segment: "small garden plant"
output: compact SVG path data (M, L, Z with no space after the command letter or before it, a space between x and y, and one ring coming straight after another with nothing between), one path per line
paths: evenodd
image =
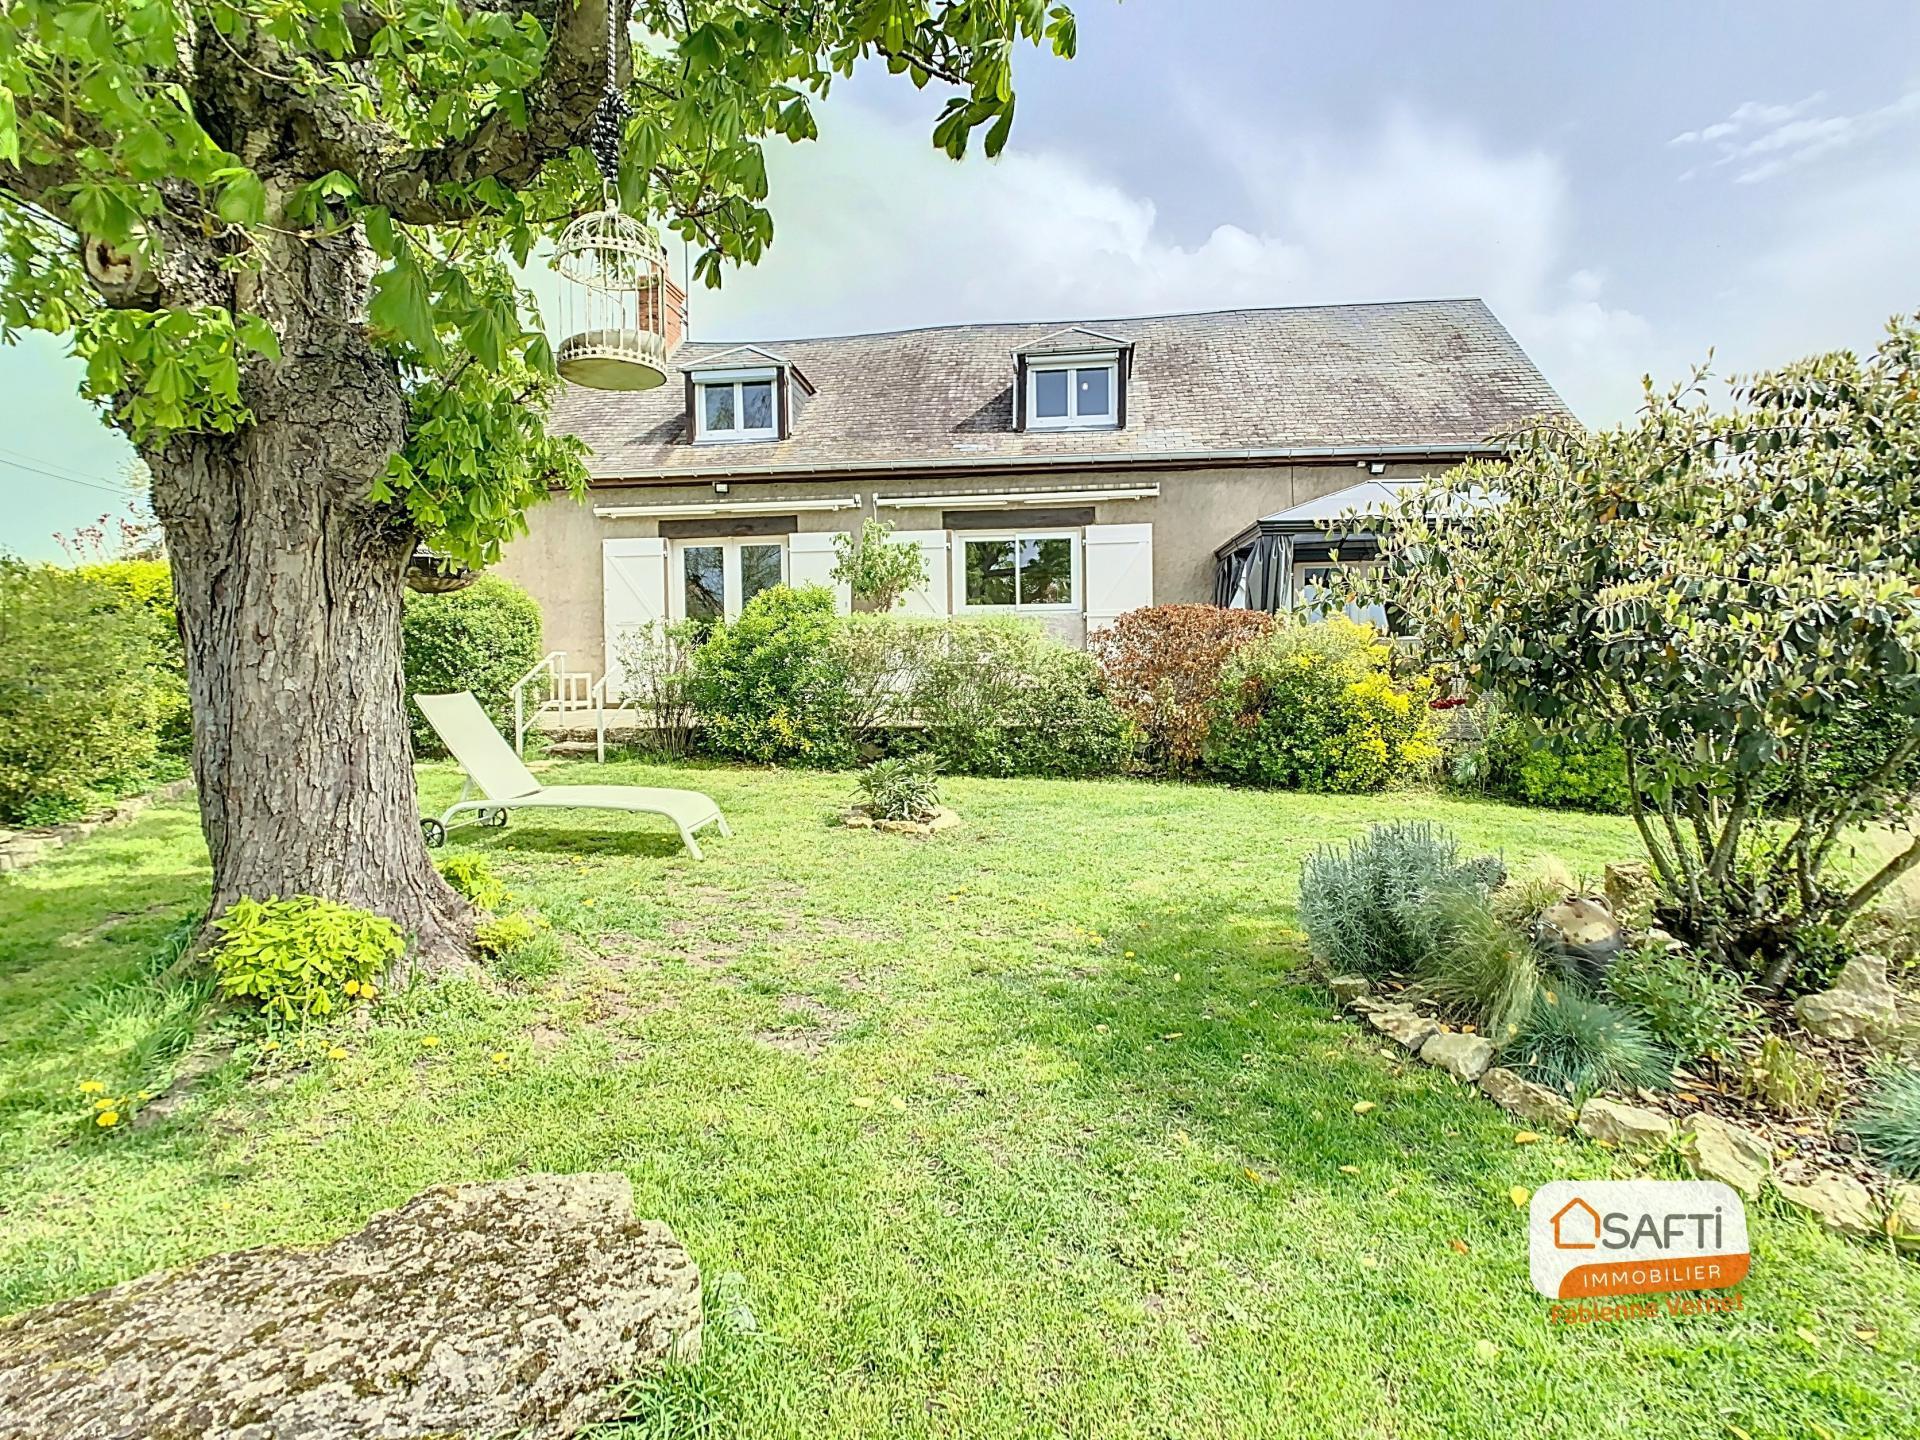
M220 992L250 1005L271 1020L292 1024L325 1017L354 1000L370 999L377 993L380 975L405 951L405 936L392 920L322 898L306 895L260 901L242 896L211 923L219 937L209 954Z
M486 856L472 852L457 852L438 859L437 864L442 875L453 888L477 908L486 911L497 911L509 900L510 894L506 885L497 875Z
M931 755L920 754L879 760L868 767L860 774L859 783L867 812L875 819L923 822L932 819L941 808L935 761Z
M1892 1173L1909 1178L1920 1178L1920 1068L1908 1066L1886 1070L1875 1077L1861 1106L1848 1121L1848 1129L1859 1138L1866 1151Z

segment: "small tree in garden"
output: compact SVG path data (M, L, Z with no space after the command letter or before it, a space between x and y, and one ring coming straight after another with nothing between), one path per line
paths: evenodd
M865 520L857 545L848 534L835 536L836 563L831 574L836 582L848 584L854 598L880 613L889 612L902 595L927 583L929 577L924 553L916 543L892 541L893 526L877 519Z
M81 387L149 465L182 625L214 913L243 896L321 894L397 920L429 965L462 957L472 913L429 864L420 831L402 707L401 602L407 556L422 539L460 564L489 564L552 486L583 483L578 444L543 427L555 362L517 271L568 219L607 200L700 246L693 275L717 285L726 262L755 262L773 238L762 141L814 137L813 104L860 61L876 57L913 82L951 84L932 139L956 158L981 126L989 155L1005 146L1014 113L1013 48L1024 39L1072 55L1076 21L1065 5L935 0L768 5L739 0L121 0L10 0L0 8L0 338L28 328L66 337L84 365ZM587 148L591 126L617 166L605 182Z
M1627 760L1631 812L1682 932L1722 958L1743 964L1771 991L1787 985L1801 962L1828 954L1847 925L1898 877L1920 863L1920 838L1858 874L1842 862L1851 829L1911 821L1920 755L1920 324L1901 321L1868 359L1832 353L1734 384L1730 408L1710 408L1701 382L1652 393L1635 421L1600 433L1542 424L1513 433L1505 460L1465 465L1402 501L1382 523L1382 562L1370 588L1397 608L1432 660L1449 662L1475 688L1548 725L1601 721L1619 735ZM1473 502L1489 491L1500 503L1484 512Z
M1221 672L1229 656L1246 643L1265 637L1277 623L1269 613L1198 604L1148 606L1128 612L1092 638L1108 697L1138 725L1155 759L1175 773L1193 770L1199 763L1211 721L1210 705L1219 689Z

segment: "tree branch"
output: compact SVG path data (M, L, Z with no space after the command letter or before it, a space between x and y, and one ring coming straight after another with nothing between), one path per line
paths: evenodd
M558 0L553 9L548 48L540 80L529 99L528 124L522 129L502 110L496 110L467 138L424 149L411 149L381 161L362 154L347 172L359 178L364 198L387 209L401 222L420 224L447 223L469 218L478 208L443 191L491 178L513 189L530 182L545 164L584 142L584 131L605 89L607 0ZM623 82L631 67L626 26L616 26L616 73Z

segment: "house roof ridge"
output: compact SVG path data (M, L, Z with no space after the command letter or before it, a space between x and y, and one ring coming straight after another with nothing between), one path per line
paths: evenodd
M871 330L844 331L830 334L738 337L689 337L687 345L734 347L818 344L835 341L872 340L961 331L1021 330L1050 326L1057 330L1239 315L1266 315L1472 305L1493 313L1483 296L1459 295L1337 302L1310 302L1287 305L1248 305L1162 311L1108 317L962 321Z

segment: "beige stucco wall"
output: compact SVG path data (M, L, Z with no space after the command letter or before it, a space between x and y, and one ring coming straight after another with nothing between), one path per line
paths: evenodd
M1359 482L1369 475L1364 465L1245 466L1167 471L1074 472L1070 479L1027 475L902 481L862 476L762 483L732 482L727 500L771 500L859 496L859 509L797 513L801 531L857 531L863 518L878 515L904 530L938 527L939 511L875 509L874 496L981 494L983 502L995 492L1114 488L1159 484L1157 499L1096 502L1096 524L1145 523L1153 524L1153 584L1156 603L1212 601L1215 549L1259 518ZM715 501L710 483L596 487L584 502L556 495L529 514L529 533L508 546L497 572L527 588L542 608L547 649L566 651L570 668L602 672L602 539L658 536L658 519L598 519L594 506ZM1053 625L1064 638L1078 643L1085 627L1073 620ZM1428 465L1389 465L1388 476L1426 474Z

